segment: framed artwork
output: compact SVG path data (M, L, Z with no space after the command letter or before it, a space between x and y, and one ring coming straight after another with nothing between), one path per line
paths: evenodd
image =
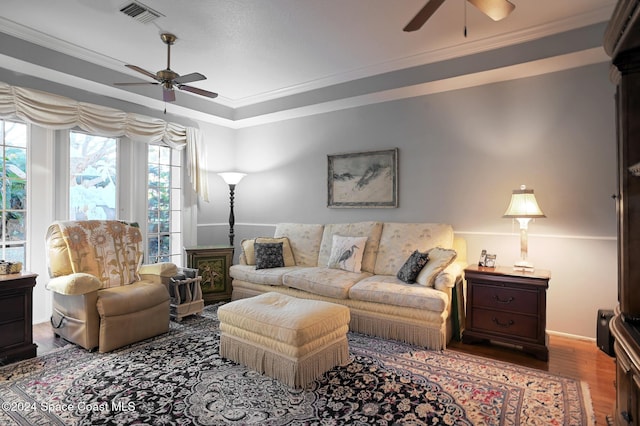
M388 150L328 155L328 208L393 208L398 207L398 196L397 192L398 180L398 148Z

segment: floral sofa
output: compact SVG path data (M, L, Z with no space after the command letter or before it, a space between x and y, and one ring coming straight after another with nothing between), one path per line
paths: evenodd
M349 307L351 313L350 330L372 335L404 341L433 349L444 349L453 335L452 308L453 295L462 293L463 279L463 271L466 264L466 244L463 239L454 237L453 229L449 224L433 223L360 222L340 224L310 224L284 223L278 224L273 237L262 237L243 240L239 263L230 268L233 286L232 300L235 300L273 291L297 297L332 302Z

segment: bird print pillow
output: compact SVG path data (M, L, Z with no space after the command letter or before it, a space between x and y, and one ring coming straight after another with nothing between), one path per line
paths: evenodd
M359 273L361 272L362 260L367 239L367 237L348 237L335 234L333 235L331 252L328 263L328 268L338 269L342 269L347 271Z

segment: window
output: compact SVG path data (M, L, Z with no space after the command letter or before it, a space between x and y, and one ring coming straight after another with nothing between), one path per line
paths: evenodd
M181 152L164 146L154 145L148 145L148 188L147 204L148 216L147 227L148 255L147 262L151 263L164 262L170 262L181 264L181 193Z
M70 202L69 211L69 220L108 219L116 219L117 181L116 177L117 165L117 139L97 136L72 131L69 135L70 146L69 153L70 179L69 198Z
M2 200L0 204L2 215L0 242L0 258L9 261L25 263L26 253L27 186L27 125L22 123L0 120L0 140L2 151L2 159L0 179L1 183L0 196Z

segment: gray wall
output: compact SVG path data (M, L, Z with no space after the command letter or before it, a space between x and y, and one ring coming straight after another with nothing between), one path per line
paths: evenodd
M209 155L211 203L198 203L198 245L227 242L228 188L214 172L232 168L248 173L236 190L236 247L243 238L273 233L273 224L280 222L331 223L366 220L451 222L457 234L467 239L470 262L475 260L482 248L498 255L498 264L510 265L519 257L518 227L502 217L512 190L524 184L533 189L547 217L530 224L529 254L536 267L553 271L548 294L548 331L594 338L596 309L614 307L617 298L616 233L615 205L610 196L616 192L615 169L614 87L608 78L608 64L602 63L544 75L333 112L237 130L234 134L208 136L207 128L203 129ZM399 147L399 209L327 209L327 154L385 149Z

